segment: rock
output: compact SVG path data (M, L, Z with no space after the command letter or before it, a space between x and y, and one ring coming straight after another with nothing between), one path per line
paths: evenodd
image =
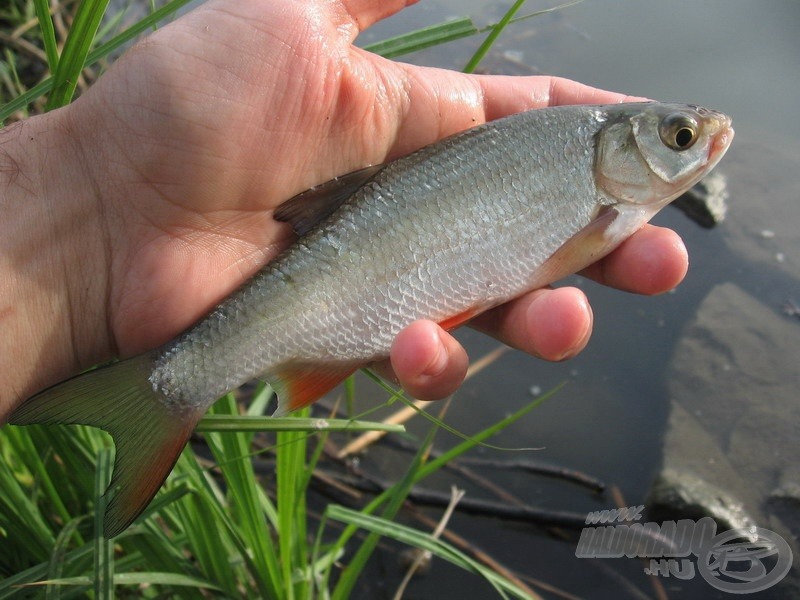
M717 171L714 171L670 204L685 213L689 218L705 228L712 228L724 220L727 210L727 201L729 194L727 188L727 179L723 174Z
M698 520L707 516L713 518L717 525L717 532L738 528L744 528L756 525L756 521L745 509L743 502L726 491L694 475L688 470L679 471L671 468L663 470L652 485L646 504L649 518L660 522L676 519L676 514L683 518Z
M800 530L800 467L797 460L800 455L800 402L798 398L800 387L800 322L787 318L730 282L712 288L679 340L668 370L667 385L671 402L671 412L664 443L663 468L650 492L652 507L662 519L692 518L707 515L718 521L718 531L751 523L782 535L792 548L795 558L799 555L795 537ZM795 568L781 585L799 590Z
M715 287L699 308L697 315L678 343L668 376L668 386L671 399L694 417L718 447L723 449L732 468L753 488L760 491L760 497L778 486L782 472L796 469L795 463L800 453L800 403L797 398L800 387L800 371L797 358L800 354L800 324L783 316L744 292L734 284L728 283Z

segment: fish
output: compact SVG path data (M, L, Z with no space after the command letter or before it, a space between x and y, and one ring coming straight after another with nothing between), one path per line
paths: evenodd
M365 167L299 194L275 209L274 219L292 224L297 240L201 320L161 348L80 374L31 397L14 411L9 422L16 425L69 423L95 426L110 432L117 450L104 521L104 536L111 539L126 529L144 510L167 478L200 418L216 399L256 377L270 383L278 398L278 415L312 404L358 368L386 358L396 334L416 320L431 319L449 331L493 307L576 272L608 254L673 199L691 187L717 164L734 138L729 116L693 105L648 102L610 105L573 105L525 111L474 127L387 163Z

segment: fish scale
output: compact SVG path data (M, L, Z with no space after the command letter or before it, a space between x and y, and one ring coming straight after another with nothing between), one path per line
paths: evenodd
M193 327L159 349L78 376L33 396L12 414L11 423L82 423L106 428L115 440L117 457L110 489L116 492L106 509L105 534L108 538L124 530L149 502L166 477L198 420L218 397L257 376L271 383L279 398L279 413L311 403L358 367L387 357L398 332L418 319L430 319L449 329L492 307L575 272L610 252L672 199L690 187L719 161L733 137L728 116L689 105L641 104L560 107L519 113L460 133L385 165L364 168L298 195L277 209L274 217L289 221L301 235L298 240Z

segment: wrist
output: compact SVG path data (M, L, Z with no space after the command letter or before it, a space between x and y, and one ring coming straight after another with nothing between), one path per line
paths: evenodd
M25 120L0 131L0 252L0 360L0 423L4 422L9 412L23 400L40 389L108 357L111 351L105 316L104 298L108 272L102 220L91 182L86 180L84 140L70 133L68 108Z

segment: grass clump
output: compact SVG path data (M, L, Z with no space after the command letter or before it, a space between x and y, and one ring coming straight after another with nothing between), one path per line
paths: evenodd
M421 448L400 481L358 511L331 502L318 520L310 516L305 500L331 429L346 429L346 422L321 430L319 419L312 419L304 412L292 419L297 425L287 432L263 422L260 429L273 430L271 437L249 431L232 431L227 419L269 420L259 416L269 399L270 389L262 385L243 418L232 394L214 404L202 429L209 454L205 457L201 443L186 448L162 492L131 528L110 542L102 537L103 492L110 476L110 452L106 435L94 429L75 427L6 427L0 431L0 539L0 600L35 589L54 597L84 596L92 590L96 597L173 595L202 598L209 593L261 598L349 598L381 535L418 547L487 579L499 592L527 599L530 594L457 549L427 534L393 522L411 487L529 412L542 398L434 459L426 459L439 424L433 423ZM257 470L263 454L275 455L275 491L269 492ZM384 425L355 422L358 428L401 429ZM219 416L224 426L221 431L213 430ZM357 536L359 529L371 532L364 539Z

